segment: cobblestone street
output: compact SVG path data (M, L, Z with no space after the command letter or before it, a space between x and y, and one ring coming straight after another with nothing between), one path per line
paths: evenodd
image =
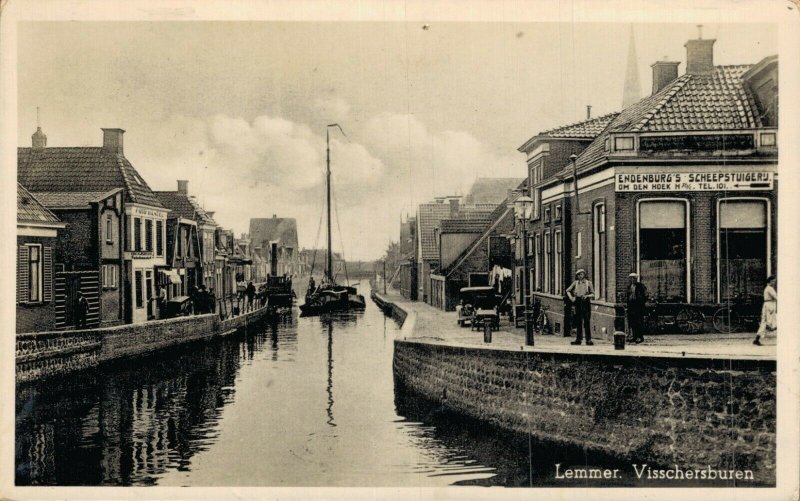
M455 312L444 312L425 303L406 300L396 291L389 290L385 296L387 300L417 315L414 337L424 341L451 345L482 346L496 349L531 350L571 353L580 352L613 355L625 355L638 354L650 356L716 357L738 359L758 359L771 360L776 358L776 337L766 338L762 347L751 344L755 333L737 333L729 334L709 333L693 335L677 334L645 336L645 342L638 345L626 344L625 351L615 350L612 341L594 337L594 346L574 346L569 343L575 338L550 335L535 335L535 347L524 347L524 330L513 326L504 315L501 319L500 330L494 332L491 345L483 343L483 333L457 326Z

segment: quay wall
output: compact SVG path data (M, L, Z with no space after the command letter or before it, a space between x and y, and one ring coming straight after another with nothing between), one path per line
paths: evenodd
M753 470L757 484L774 484L776 463L776 362L772 360L629 355L624 353L598 354L507 350L490 347L450 345L444 342L413 339L416 313L403 310L407 318L402 326L403 336L395 340L393 370L396 384L449 410L514 432L529 433L540 440L594 450L634 462L670 467Z
M22 383L92 367L120 358L143 355L181 344L228 334L260 320L267 312L266 308L222 320L215 314L197 315L96 329L26 333L16 334L16 381Z

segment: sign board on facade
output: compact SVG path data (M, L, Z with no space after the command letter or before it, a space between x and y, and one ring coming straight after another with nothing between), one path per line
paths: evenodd
M619 192L634 192L691 191L732 191L773 189L773 172L666 172L664 173L619 173L615 175L615 190Z
M150 259L153 257L153 253L149 251L132 251L131 253L131 257L135 259Z
M165 212L153 209L150 209L136 206L132 206L131 211L132 215L137 216L141 216L159 218L164 218Z

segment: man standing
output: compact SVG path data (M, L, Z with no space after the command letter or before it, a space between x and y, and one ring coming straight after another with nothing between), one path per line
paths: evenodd
M594 296L592 283L586 279L586 273L584 269L579 269L576 274L576 280L567 288L566 293L569 300L575 305L576 340L570 343L573 345L580 345L583 337L583 332L585 329L586 343L587 347L593 345L591 339L590 318L591 314L590 301Z
M82 329L86 328L86 319L88 315L88 311L89 307L87 299L83 296L82 292L78 291L75 306L76 325L76 329Z
M159 314L159 319L163 319L166 318L166 309L167 299L166 288L162 286L163 287L158 287L157 296L157 307Z
M644 341L643 336L644 319L646 298L646 288L639 280L638 273L631 273L629 276L629 283L626 294L626 313L631 342L638 344Z
M256 291L254 285L251 280L246 287L247 305L247 310L252 310L254 305L254 299Z

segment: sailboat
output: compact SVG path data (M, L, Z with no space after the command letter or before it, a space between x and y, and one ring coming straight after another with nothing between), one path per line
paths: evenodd
M366 303L363 295L359 294L355 287L337 284L333 272L332 232L331 219L331 179L329 131L331 127L336 127L342 130L338 124L329 124L326 129L326 198L327 220L327 239L326 264L322 283L316 288L309 287L304 304L300 306L301 315L306 316L316 315L327 312L365 309Z

